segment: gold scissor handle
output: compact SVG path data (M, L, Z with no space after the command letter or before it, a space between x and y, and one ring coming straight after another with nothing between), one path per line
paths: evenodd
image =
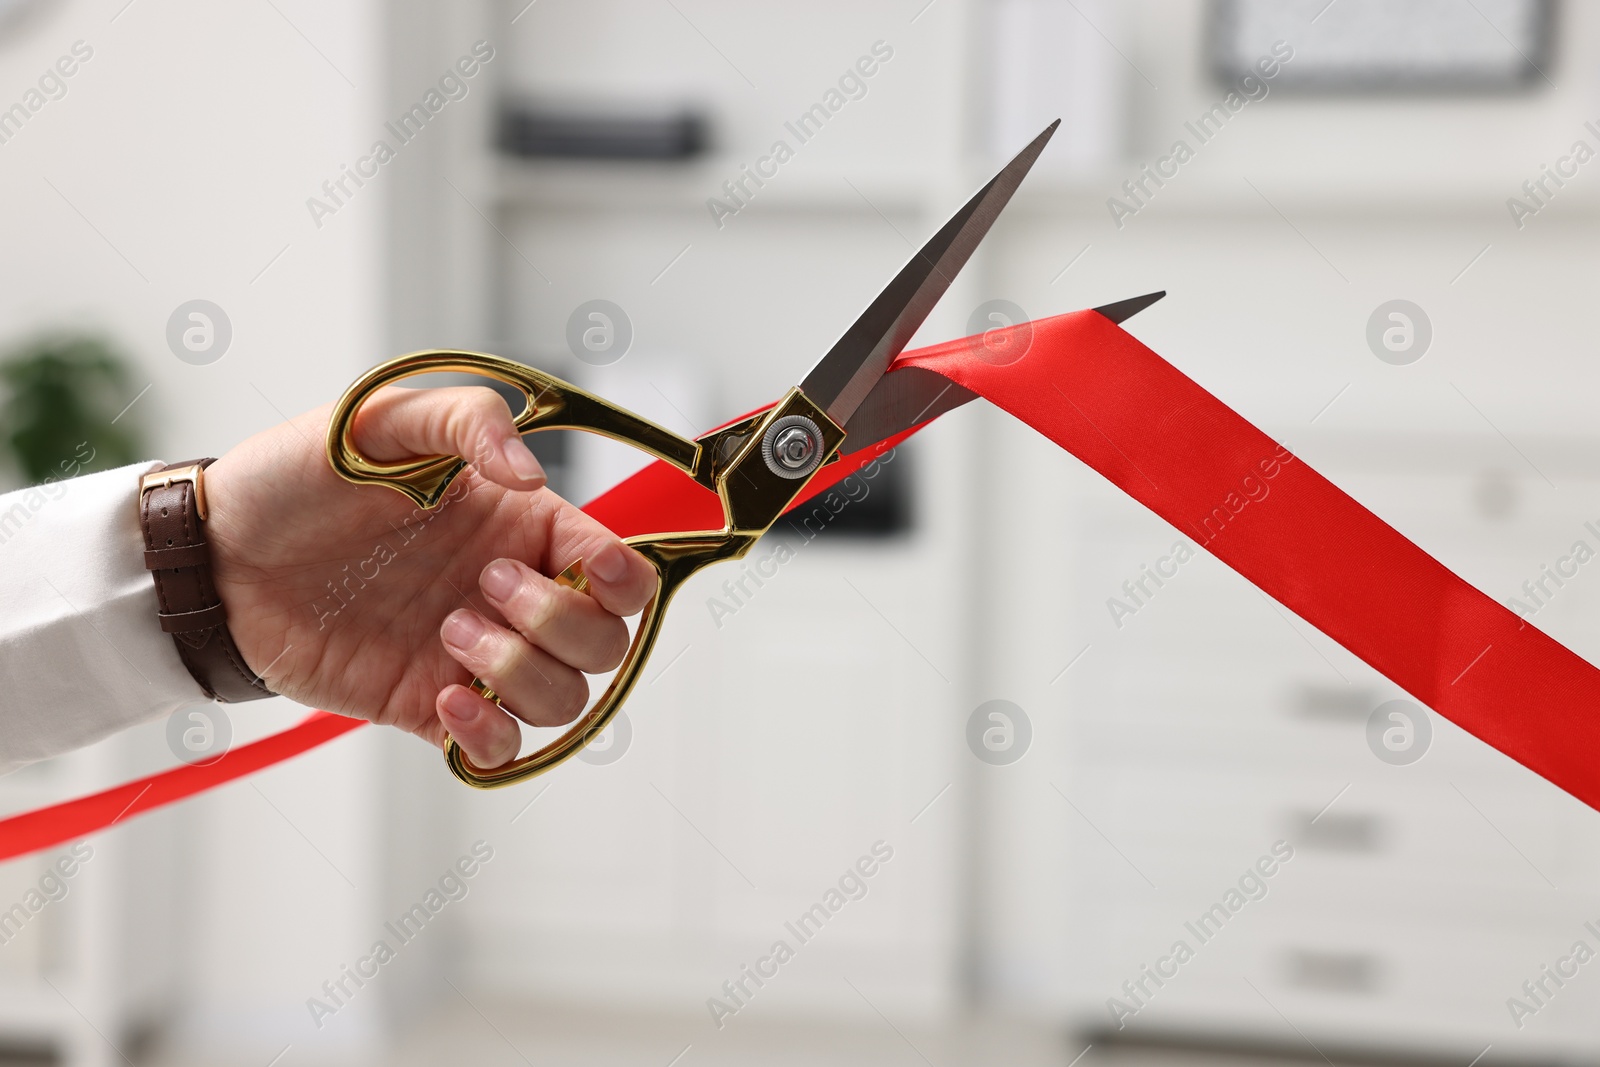
M627 443L692 474L699 460L699 445L546 373L497 355L453 350L432 350L409 354L382 363L359 378L343 395L332 413L326 441L328 459L337 473L353 483L386 485L399 491L426 509L438 503L449 484L467 464L467 459L453 456L429 456L393 463L379 463L364 456L353 443L353 426L360 408L378 389L417 375L433 373L463 373L491 377L521 390L525 405L514 421L521 434L556 429L579 429L603 435Z
M468 460L454 456L429 456L388 464L371 461L355 447L351 430L362 404L381 387L421 374L450 372L489 376L518 388L525 397L524 410L514 419L520 433L569 428L602 434L638 448L673 465L719 495L726 523L723 530L653 534L625 539L655 567L658 583L621 665L601 699L556 741L501 767L487 770L474 767L453 739L446 739L446 763L459 780L477 788L496 788L543 773L570 758L604 730L633 689L652 650L671 599L684 582L708 564L743 556L799 493L814 470L836 453L845 435L799 388L793 389L771 409L690 441L543 372L503 357L466 351L434 350L398 357L374 368L355 382L334 407L325 444L332 469L351 482L389 486L425 508L434 507ZM810 468L785 474L761 450L767 434L791 433L796 419L813 435ZM559 575L556 581L583 592L588 588L580 559ZM473 689L499 704L498 696L474 678Z
M655 643L672 598L683 583L706 565L743 555L757 537L710 531L691 533L652 534L626 539L627 543L647 559L657 571L656 592L642 614L630 648L604 694L591 709L579 718L561 737L542 748L495 769L484 770L475 766L452 738L446 741L445 758L450 770L460 780L477 788L497 788L541 774L575 755L603 731L635 688ZM582 591L588 586L579 560L560 575L557 581ZM489 699L499 703L496 695L475 680L472 687Z

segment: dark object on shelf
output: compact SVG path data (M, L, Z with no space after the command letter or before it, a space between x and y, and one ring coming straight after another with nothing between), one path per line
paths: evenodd
M702 115L689 109L663 114L633 114L566 111L526 104L509 104L502 107L497 141L501 151L514 157L604 160L686 160L701 154L707 146L707 123Z
M130 385L125 362L109 344L92 337L62 336L42 339L16 348L0 359L0 422L5 462L19 470L31 484L80 473L83 467L105 469L135 462L143 445L128 410L137 393Z
M1551 85L1556 19L1555 0L1478 0L1474 3L1436 0L1212 0L1208 22L1208 64L1218 85L1236 89L1246 77L1245 95L1264 90L1332 94L1474 94L1519 92ZM1292 60L1273 50L1275 42L1293 50Z
M913 519L914 477L912 451L907 444L901 444L873 463L869 464L791 511L775 526L775 531L784 531L804 543L825 534L825 541L843 537L875 539L903 535L910 531Z

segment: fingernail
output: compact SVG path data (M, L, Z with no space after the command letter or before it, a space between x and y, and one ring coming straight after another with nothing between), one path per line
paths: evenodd
M606 582L618 582L627 575L628 566L622 546L613 542L605 545L585 562L585 568L590 575Z
M443 698L444 710L453 718L463 724L471 724L482 712L482 703L469 691L463 688L457 687L447 691Z
M514 436L507 438L502 444L502 452L507 463L517 476L526 481L543 481L546 476L541 465L520 437Z
M441 633L442 638L446 644L462 652L470 651L485 635L485 627L479 616L469 611L461 610L451 614L444 622Z
M521 576L515 565L508 560L501 559L493 562L481 574L480 585L484 593L492 599L501 602L509 601L516 593L521 584Z

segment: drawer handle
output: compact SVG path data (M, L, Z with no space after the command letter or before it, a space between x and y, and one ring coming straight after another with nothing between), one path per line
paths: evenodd
M1383 817L1370 813L1345 813L1327 812L1317 813L1302 810L1291 813L1289 839L1309 849L1329 852L1374 854L1383 851L1385 832Z
M1287 984L1301 989L1346 994L1371 994L1377 991L1382 970L1380 958L1368 953L1341 953L1307 949L1289 949L1284 955Z
M1308 683L1304 683L1296 687L1289 704L1293 712L1299 718L1338 721L1365 721L1380 701L1380 694L1373 690Z

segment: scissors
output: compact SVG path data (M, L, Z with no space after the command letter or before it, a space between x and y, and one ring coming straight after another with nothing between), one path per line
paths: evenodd
M605 729L634 688L655 643L672 597L687 579L709 564L744 557L823 467L837 458L846 442L853 453L975 399L974 393L918 367L888 370L996 220L1060 123L1057 119L997 173L911 259L811 371L772 408L689 440L541 371L496 355L434 349L398 357L369 370L348 389L333 412L326 443L332 469L350 482L389 486L425 508L435 507L467 461L457 456L427 456L385 465L364 457L352 442L352 425L362 403L381 387L421 374L459 371L498 379L522 391L526 403L514 423L521 434L556 429L584 430L619 440L670 464L719 495L726 525L720 530L649 534L626 539L657 571L656 593L644 610L629 649L604 694L558 739L499 768L476 768L452 738L446 741L445 760L454 776L476 788L496 788L544 773L573 756ZM1162 295L1154 294L1095 309L1119 323ZM580 559L558 575L556 582L584 592L587 584ZM499 705L498 696L476 678L472 688Z

